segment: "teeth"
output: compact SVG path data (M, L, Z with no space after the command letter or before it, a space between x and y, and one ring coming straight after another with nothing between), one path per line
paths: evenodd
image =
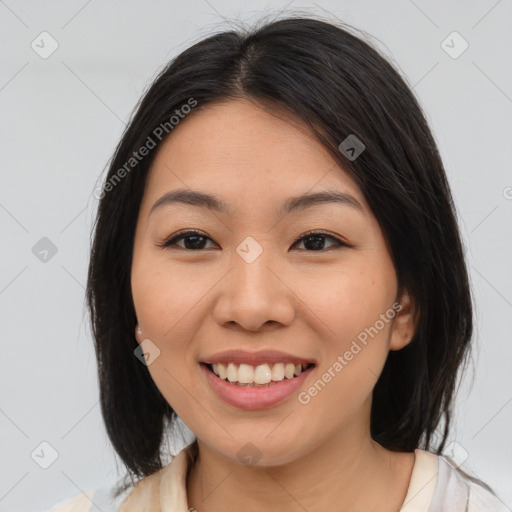
M293 378L295 373L295 366L293 363L289 363L285 365L285 377L289 379Z
M264 364L256 367L254 371L254 382L257 384L266 384L271 382L271 370L268 364Z
M278 364L274 364L271 373L271 380L274 381L281 381L284 379L285 375L284 364L282 363L276 363Z
M237 383L240 385L249 385L253 384L266 386L271 382L278 382L287 379L291 379L295 376L299 376L308 365L295 365L292 363L276 363L272 365L268 364L263 364L256 366L245 364L238 365L233 363L217 363L212 365L213 372L223 380L227 379L231 383Z
M255 375L254 367L246 364L240 364L238 371L238 382L246 384L249 384L254 382L254 373Z
M236 382L238 379L238 370L233 363L229 363L227 367L227 373L226 371L227 379L231 382ZM214 371L215 373L215 368Z

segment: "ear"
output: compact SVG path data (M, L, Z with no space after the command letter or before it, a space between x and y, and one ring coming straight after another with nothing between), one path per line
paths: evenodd
M416 332L418 313L413 300L408 292L406 290L397 301L396 312L390 338L390 350L400 350L411 342Z
M140 327L137 323L135 329L135 337L137 341L139 344L143 341L141 328Z

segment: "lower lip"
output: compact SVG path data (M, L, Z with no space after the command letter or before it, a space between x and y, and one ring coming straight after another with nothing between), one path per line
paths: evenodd
M284 378L284 380L267 387L257 387L253 388L234 385L218 377L204 364L199 364L210 386L217 394L221 398L229 404L242 409L252 410L268 408L276 405L283 401L293 394L303 383L314 368L313 366L304 371L298 376L291 379Z

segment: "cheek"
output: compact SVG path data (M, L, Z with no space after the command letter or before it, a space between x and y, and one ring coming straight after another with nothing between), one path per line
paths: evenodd
M326 357L318 371L315 380L310 381L310 385L305 391L307 396L303 395L300 403L304 404L308 400L305 410L311 412L311 416L316 418L316 426L321 429L327 424L338 425L341 417L346 421L359 413L362 406L370 397L387 358L388 350L387 336L389 327L387 326L374 337L368 336L364 343L356 337L341 335L338 341L332 344Z
M152 262L148 257L144 265L134 265L132 273L132 295L138 320L143 328L144 335L159 342L173 338L175 333L192 318L194 305L198 303L205 292L206 283L202 280L183 272L180 272L179 268L170 268L168 264L153 258Z
M302 280L303 286L299 293L300 297L325 325L330 338L343 345L353 339L366 328L373 326L380 316L391 307L396 291L392 274L374 265L355 265L331 272L321 280L315 279L315 283Z
M181 384L187 381L186 388L193 379L188 368L195 367L196 355L189 343L198 324L194 314L194 308L205 294L204 286L201 280L180 271L176 267L170 268L168 262L153 254L145 254L141 252L138 259L134 258L131 277L132 293L137 319L143 330L143 338L151 340L160 351L158 356L147 368L156 385L169 402L178 399L184 392Z
M311 308L329 329L329 338L333 343L326 343L322 367L319 370L315 387L310 390L323 417L338 416L340 412L336 405L347 408L347 412L354 411L370 394L381 372L389 350L389 337L394 312L391 308L396 291L392 272L382 266L378 267L375 263L352 267L333 274L323 287L317 288L309 294Z

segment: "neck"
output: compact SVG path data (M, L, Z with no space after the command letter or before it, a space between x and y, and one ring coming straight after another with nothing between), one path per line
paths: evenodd
M234 462L220 455L198 440L198 452L195 463L190 470L187 481L188 505L200 512L227 512L243 510L249 512L262 510L288 512L300 510L330 512L356 512L363 511L396 512L401 508L406 496L414 461L414 453L388 451L372 440L368 432L354 436L348 436L346 432L340 432L330 437L328 441L290 463L278 466L248 467Z

